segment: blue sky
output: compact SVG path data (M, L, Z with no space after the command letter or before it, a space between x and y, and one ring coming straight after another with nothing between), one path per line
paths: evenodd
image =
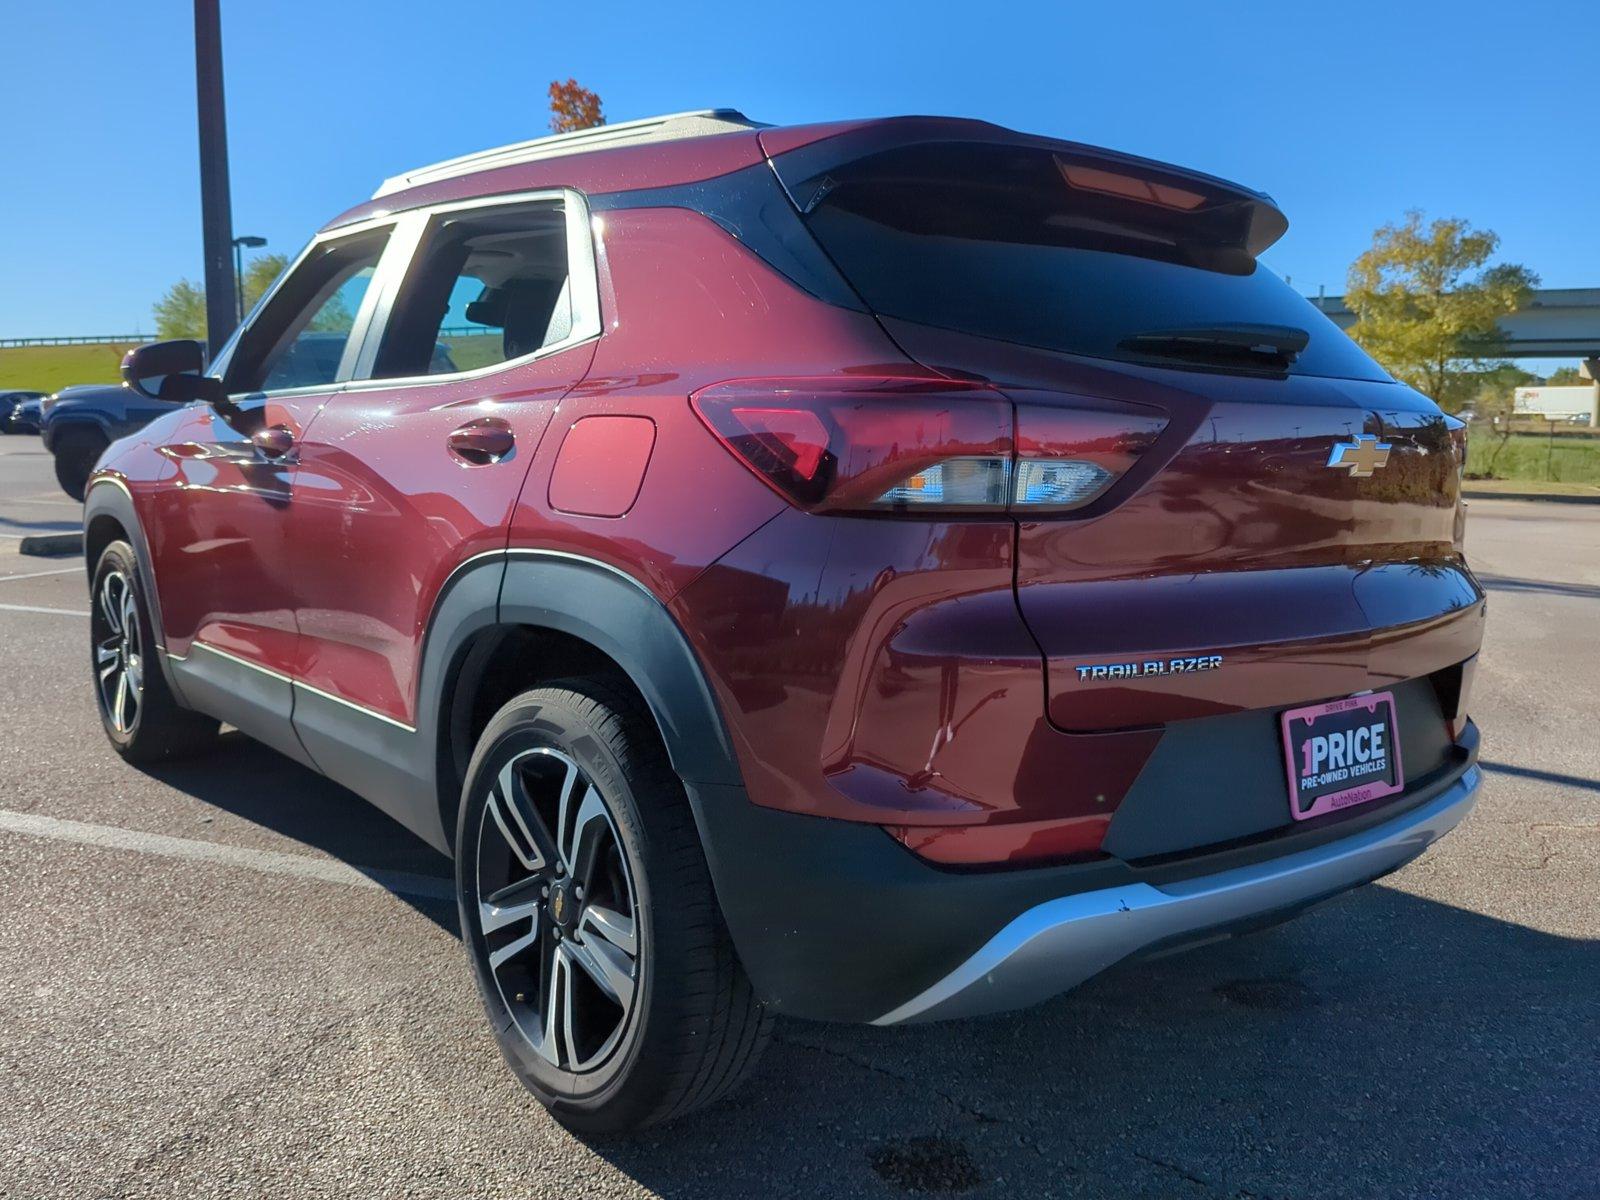
M601 94L610 120L723 104L776 124L915 111L964 115L1179 162L1271 191L1291 217L1291 230L1266 261L1304 291L1341 291L1346 268L1377 227L1411 208L1463 217L1502 234L1502 256L1537 270L1547 286L1600 285L1600 157L1594 154L1596 100L1581 44L1560 39L1594 27L1592 3L1405 0L1371 3L971 3L813 0L806 4L611 3L592 8L497 0L448 5L402 0L222 0L236 232L267 236L274 250L293 252L316 227L402 168L546 132L548 81L572 75ZM0 0L8 53L0 132L0 337L150 331L150 305L174 278L201 274L189 0L80 0L56 6Z

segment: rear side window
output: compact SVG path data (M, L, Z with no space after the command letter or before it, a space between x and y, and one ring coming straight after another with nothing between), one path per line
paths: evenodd
M1142 177L1136 168L1075 157L1046 147L997 143L933 142L896 146L796 178L780 157L776 164L811 231L871 309L886 316L1016 343L1096 357L1215 367L1217 362L1177 361L1150 352L1154 334L1244 326L1287 326L1310 335L1288 370L1296 373L1384 380L1389 376L1319 311L1255 259L1249 243L1258 203L1166 177Z
M373 372L374 378L397 378L472 371L520 358L567 341L574 329L564 205L551 201L503 209L475 209L441 214L431 222L422 245L402 285L384 335Z

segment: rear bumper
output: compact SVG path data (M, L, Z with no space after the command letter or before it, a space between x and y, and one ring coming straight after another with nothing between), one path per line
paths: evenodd
M1070 988L1124 958L1200 941L1271 921L1398 869L1459 822L1473 806L1479 781L1474 730L1449 764L1401 799L1301 823L1297 828L1201 854L1131 864L1115 857L1074 865L975 871L940 868L917 857L876 826L762 809L734 785L690 785L691 796L724 918L756 991L778 1012L807 1019L887 1024L965 1016L1028 1005Z
M879 1025L970 1016L1033 1004L1079 984L1122 959L1151 949L1175 946L1315 902L1386 875L1414 859L1466 817L1476 801L1482 771L1473 765L1437 798L1393 820L1343 840L1254 865L1167 884L1134 883L1060 898L1034 907L1011 921L977 952L937 983L874 1020Z

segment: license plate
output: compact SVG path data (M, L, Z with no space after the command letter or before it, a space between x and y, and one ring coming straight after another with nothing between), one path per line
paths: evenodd
M1393 694L1388 692L1367 694L1291 710L1281 715L1291 813L1296 820L1305 820L1403 791L1404 783Z

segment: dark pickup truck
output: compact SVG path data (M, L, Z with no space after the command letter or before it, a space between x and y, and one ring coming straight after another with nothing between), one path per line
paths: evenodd
M102 452L114 441L144 426L172 406L148 399L120 385L69 385L44 400L40 432L45 447L54 455L56 477L61 487L74 499L82 500L87 481Z

